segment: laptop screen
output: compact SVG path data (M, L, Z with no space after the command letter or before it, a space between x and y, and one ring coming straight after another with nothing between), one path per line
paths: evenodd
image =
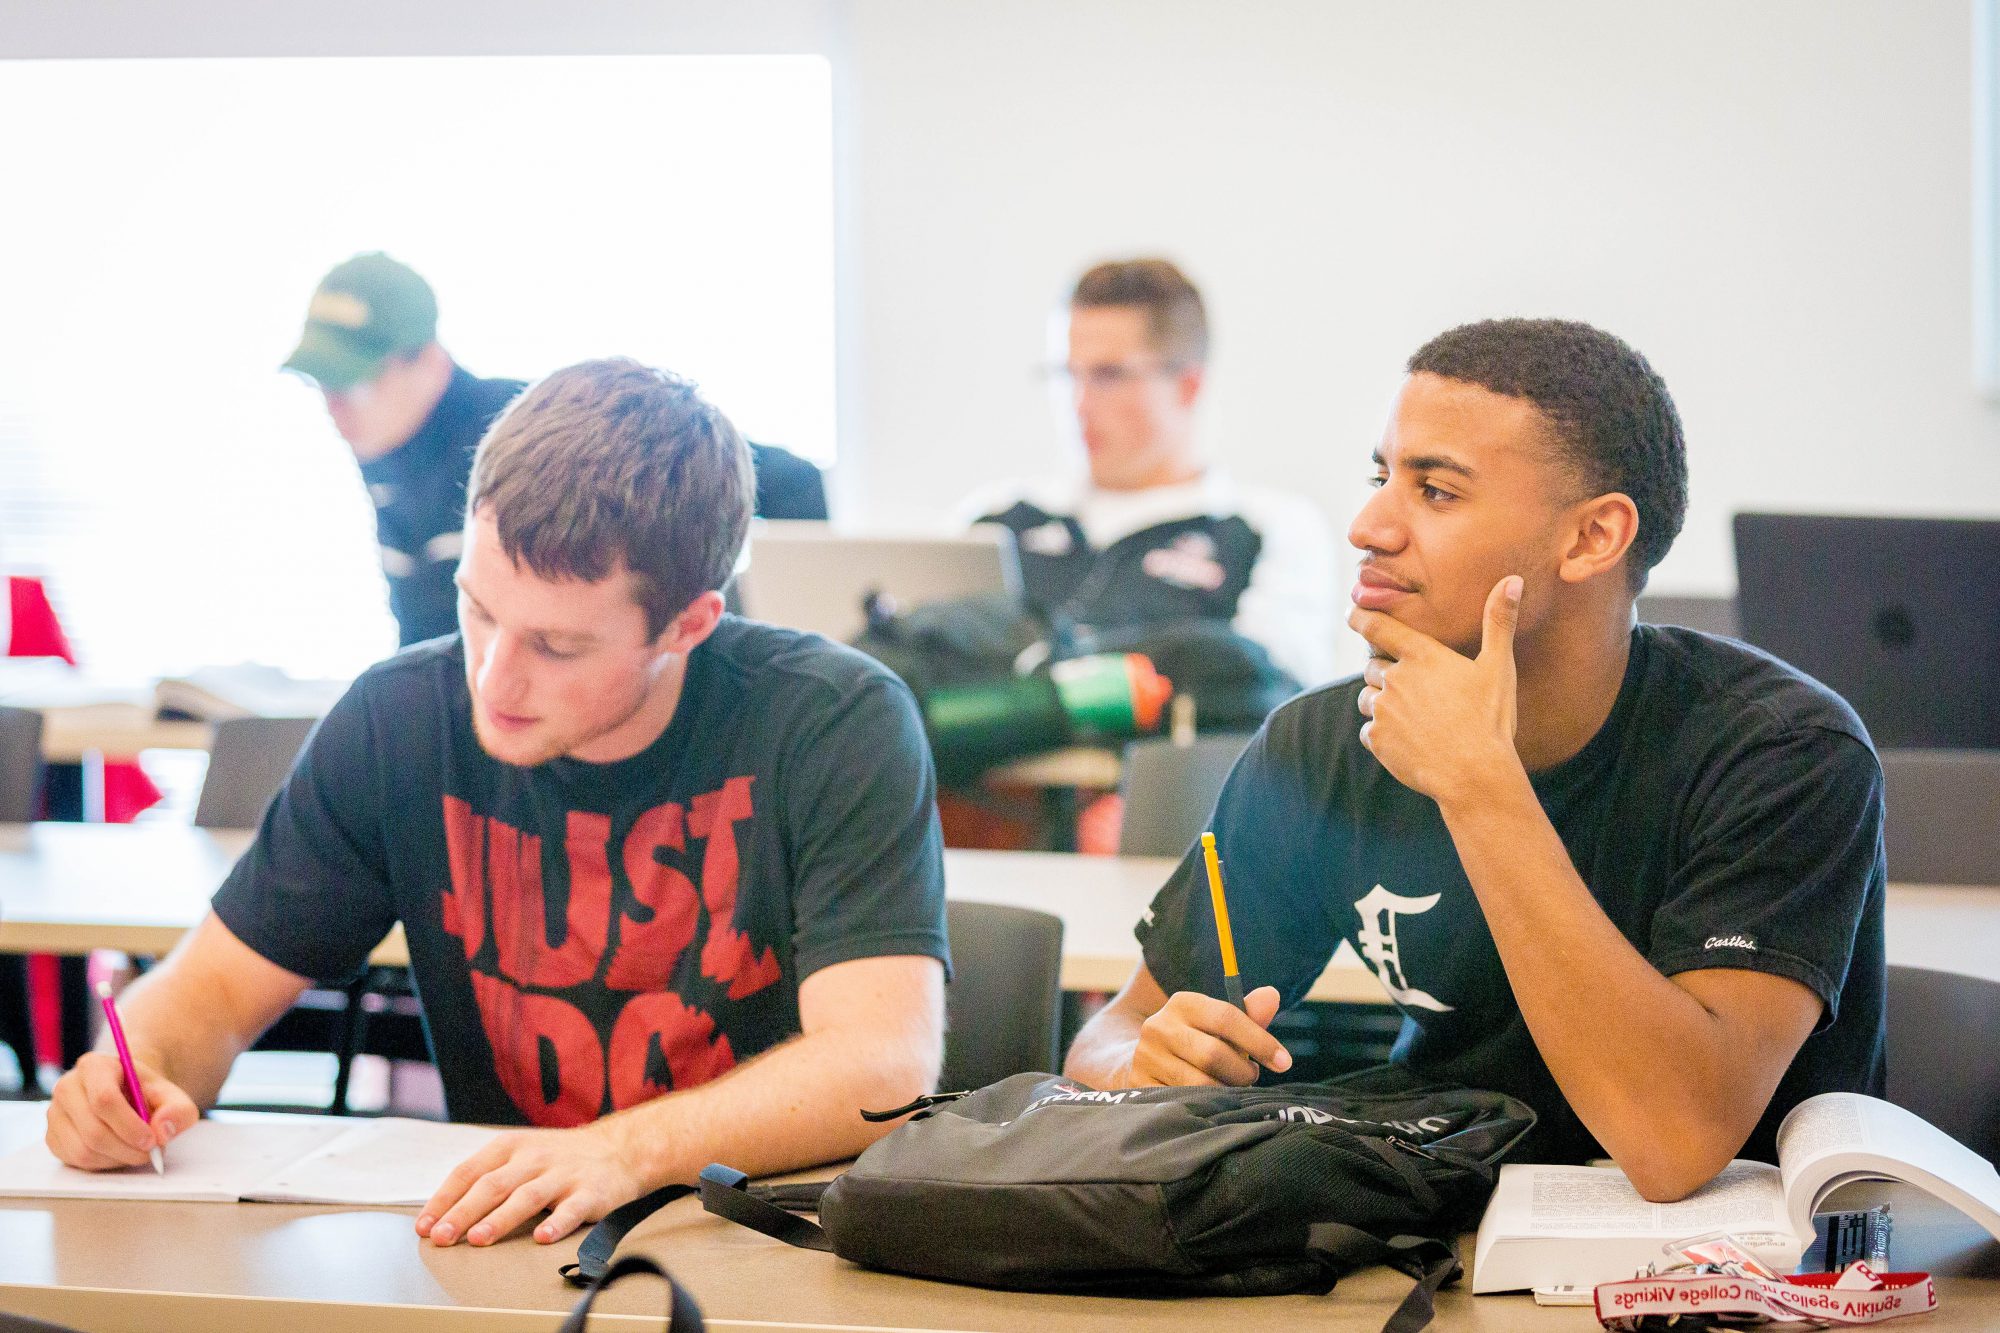
M1742 637L1832 687L1855 708L1879 748L2000 748L2000 521L1743 513L1734 519Z

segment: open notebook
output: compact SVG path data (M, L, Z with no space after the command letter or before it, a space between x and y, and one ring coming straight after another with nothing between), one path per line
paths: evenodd
M0 1158L0 1197L151 1199L163 1201L264 1201L412 1207L427 1202L452 1169L499 1132L490 1128L397 1118L370 1119L262 1117L255 1119L203 1120L167 1145L165 1175L157 1175L149 1165L108 1172L87 1172L62 1165L40 1141Z

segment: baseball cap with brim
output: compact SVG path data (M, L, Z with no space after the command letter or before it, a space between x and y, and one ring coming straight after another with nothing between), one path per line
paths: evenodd
M428 284L410 268L379 252L356 256L333 269L314 292L299 344L282 367L309 377L327 390L340 391L374 378L390 357L415 350L436 339L436 299Z

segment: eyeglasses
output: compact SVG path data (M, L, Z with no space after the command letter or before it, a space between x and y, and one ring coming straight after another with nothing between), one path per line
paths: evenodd
M1101 394L1113 394L1128 390L1145 380L1170 377L1179 373L1183 366L1169 362L1128 362L1085 366L1056 364L1043 367L1042 376L1053 386L1073 391L1079 385Z

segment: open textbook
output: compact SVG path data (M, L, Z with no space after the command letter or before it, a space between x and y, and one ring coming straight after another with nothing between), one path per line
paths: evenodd
M1776 1272L1792 1272L1815 1238L1813 1215L1836 1188L1854 1181L1889 1180L1916 1186L1951 1204L2000 1239L2000 1171L1917 1116L1882 1100L1852 1093L1825 1093L1803 1101L1786 1116L1776 1136L1780 1166L1735 1160L1704 1188L1675 1203L1657 1204L1644 1200L1616 1167L1505 1165L1477 1233L1472 1286L1475 1294L1561 1285L1589 1286L1629 1278L1660 1255L1667 1241L1726 1230Z
M64 1166L40 1141L0 1158L0 1197L149 1199L159 1201L260 1201L415 1207L429 1200L451 1169L486 1143L497 1131L484 1127L395 1118L358 1120L333 1117L261 1117L202 1120L167 1145L165 1173L157 1175L149 1165L108 1172L90 1172Z
M251 663L202 667L183 676L160 679L154 689L155 707L164 715L180 714L203 721L216 722L249 716L318 718L324 715L348 688L348 681L294 678L278 668Z

